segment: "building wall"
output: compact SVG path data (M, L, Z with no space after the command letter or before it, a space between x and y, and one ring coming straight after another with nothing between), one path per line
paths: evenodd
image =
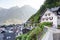
M54 26L52 26L56 28L57 26L57 17L54 13L49 10L47 10L41 18L41 22L52 22ZM46 15L47 13L47 17ZM49 16L49 14L50 14L50 15Z
M49 29L43 37L42 40L53 40L53 34Z
M57 23L59 26L60 24L60 16L58 16Z
M53 27L56 28L57 28L57 15L54 14L53 17Z

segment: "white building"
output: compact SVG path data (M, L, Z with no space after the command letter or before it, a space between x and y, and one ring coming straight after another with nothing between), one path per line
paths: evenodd
M51 23L55 26L52 27L57 28L58 25L60 25L60 7L54 7L56 8L47 9L41 18L41 20L39 21L44 22L53 22Z

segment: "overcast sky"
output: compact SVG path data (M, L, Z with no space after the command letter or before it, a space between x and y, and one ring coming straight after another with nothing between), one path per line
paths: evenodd
M43 4L45 0L0 0L0 7L7 8L14 7L12 6L17 6L21 7L25 5L29 5L34 8L37 9L39 9L42 4Z

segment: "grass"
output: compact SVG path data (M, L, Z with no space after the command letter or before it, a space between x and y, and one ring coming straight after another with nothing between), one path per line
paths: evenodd
M43 28L44 29L44 27L46 25L46 26L50 26L52 24L48 22L41 23L37 25L38 26L31 30L31 31L16 38L16 40L19 39L19 40L37 40L38 35L41 34L40 36L42 38L46 32L44 32ZM43 33L42 32L43 32ZM42 34L41 33L42 33Z

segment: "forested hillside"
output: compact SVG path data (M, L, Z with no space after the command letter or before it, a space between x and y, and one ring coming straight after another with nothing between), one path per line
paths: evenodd
M46 0L44 3L37 12L36 14L32 15L30 19L29 20L33 23L39 22L40 18L41 14L42 15L46 8L49 8L56 7L60 6L60 0Z

